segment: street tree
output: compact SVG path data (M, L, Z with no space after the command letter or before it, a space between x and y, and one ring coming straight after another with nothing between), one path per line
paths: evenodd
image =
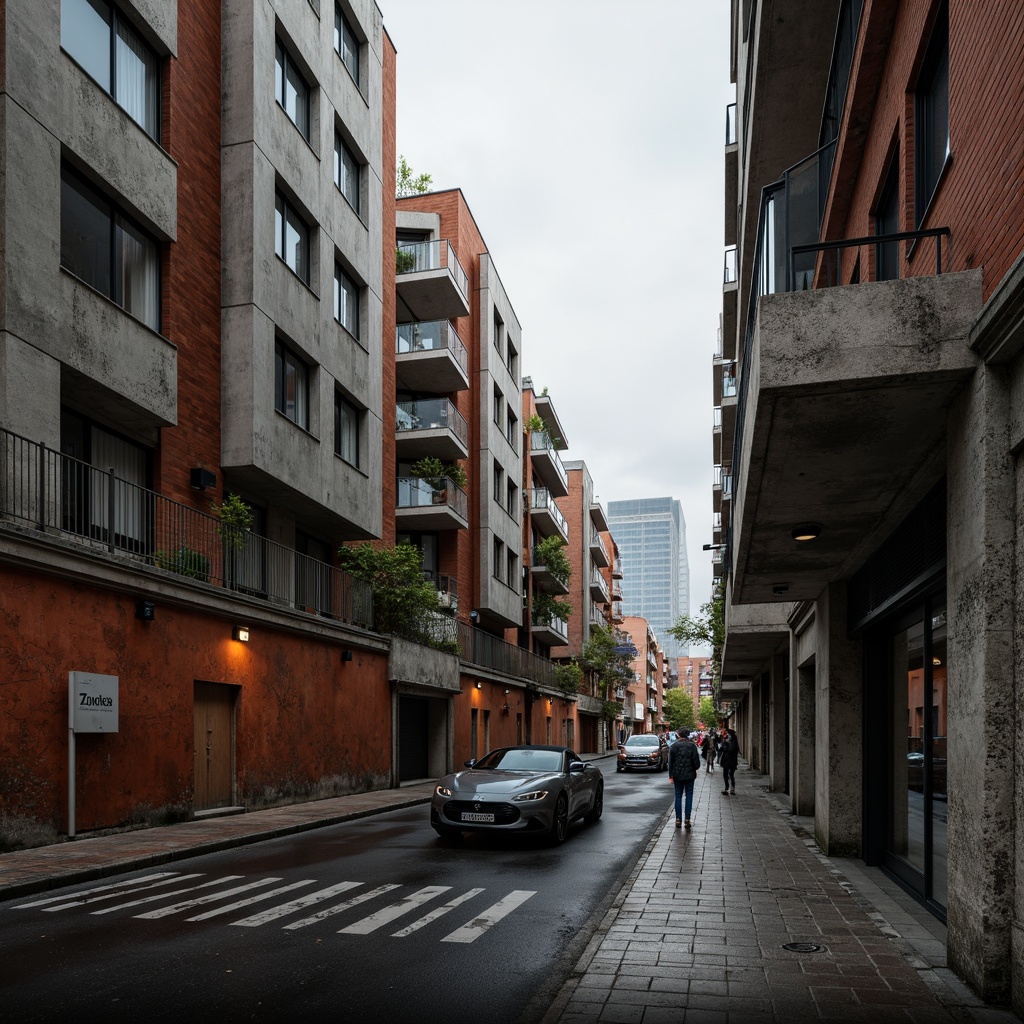
M715 728L718 724L719 718L714 701L711 697L705 696L700 698L698 708L698 721L703 723L708 728Z
M416 174L406 161L404 155L400 155L396 170L396 199L428 192L432 181L432 176L426 173Z
M689 691L683 688L676 687L665 692L663 699L663 710L668 718L670 729L687 732L694 730L696 726L696 720L692 696Z

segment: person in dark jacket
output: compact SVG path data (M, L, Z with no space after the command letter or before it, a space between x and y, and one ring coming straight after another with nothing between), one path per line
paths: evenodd
M705 761L707 773L713 773L715 761L716 751L715 734L713 730L708 730L703 739L701 745L702 754Z
M738 738L735 731L727 728L725 738L721 745L722 751L720 764L723 769L724 794L735 793L735 771L738 766L739 752Z
M675 786L675 801L676 829L684 825L684 820L682 812L683 798L685 794L685 827L690 829L694 784L700 765L700 754L695 743L682 733L669 749L668 773Z

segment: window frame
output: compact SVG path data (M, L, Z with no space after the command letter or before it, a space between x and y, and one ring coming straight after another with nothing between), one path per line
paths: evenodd
M346 463L356 469L360 468L361 449L360 436L362 417L360 408L344 396L340 390L336 388L334 398L334 453ZM341 426L344 419L343 412L351 413L351 434L354 451L354 460L346 456L343 443Z
M943 0L938 10L914 91L914 210L915 228L921 228L938 191L945 169L951 158L950 112L949 101L949 33L948 0ZM938 160L935 150L936 135L934 123L937 106L937 88L944 76L944 120L945 154Z
M355 340L360 343L361 288L357 281L346 271L340 262L336 259L335 263L333 309L335 321ZM346 284L350 286L354 309L351 319L351 324L341 318L341 311L340 298L343 293L347 294L341 284Z
M504 582L505 563L504 556L504 552L505 544L496 535L492 539L492 577L500 582Z
M340 193L358 217L362 218L362 207L363 163L348 144L340 131L336 128L335 133L334 156L334 182ZM342 181L345 176L342 172L345 168L343 156L349 157L355 168L355 197L351 196L342 185Z
M504 470L496 458L493 462L492 479L493 483L492 490L493 499L500 504L503 498L505 477Z
M64 3L77 3L93 6L90 0L61 0L60 26L61 30L61 48L113 101L135 123L158 145L162 145L163 95L163 56L154 49L136 28L130 18L126 17L118 6L108 0L94 0L109 12L109 28L108 57L110 82L109 87L93 76L82 61L81 57L66 46L63 34L64 18ZM154 125L150 128L137 119L117 97L117 78L118 60L117 56L118 28L122 23L153 61L154 71L153 94L155 98Z
M275 252L278 257L299 280L309 288L312 274L310 263L312 248L312 230L295 205L290 201L278 187L275 191ZM289 225L289 214L293 215L303 229L302 237L303 247L302 257L305 267L306 277L290 263L287 255L286 234L285 228ZM277 230L280 222L281 230Z
M499 429L503 429L503 411L505 404L504 395L496 383L493 388L493 398L494 406L492 414L493 422Z
M359 90L362 91L360 76L361 66L361 42L354 30L350 21L342 10L340 3L335 2L335 21L334 30L335 36L334 49ZM346 52L351 53L351 58L346 58ZM346 40L346 30L350 39Z
M291 346L278 336L275 340L275 362L274 403L275 411L308 433L310 420L311 368L308 362ZM287 408L288 402L288 376L286 372L279 372L279 364L283 371L290 366L301 371L302 401L305 423L296 416L290 415Z
M305 74L280 35L275 34L275 101L308 144L310 143L312 127L312 87L307 80ZM293 71L304 88L303 106L304 110L304 127L293 117L286 104L286 87L289 82L289 70ZM283 64L279 56L283 54Z

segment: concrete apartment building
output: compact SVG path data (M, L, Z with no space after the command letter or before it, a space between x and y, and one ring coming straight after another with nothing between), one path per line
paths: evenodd
M137 820L164 820L229 806L255 807L436 777L489 745L577 735L576 706L555 687L552 662L515 643L522 623L523 444L519 322L459 191L395 202L395 51L371 0L229 2L4 0L0 95L5 158L0 258L5 284L0 312L0 808L6 814L86 830ZM419 538L458 655L374 632L369 589L336 568L339 544L368 539L390 545L399 536ZM83 693L108 703L110 718L75 722L77 806L68 807L69 703ZM469 486L410 472L427 456L465 468ZM232 493L244 499L251 520L231 521Z
M1022 296L1024 292L1024 112L1005 98L1024 92L1020 5L1000 0L829 0L734 0L731 71L738 99L727 120L725 222L727 253L720 352L716 356L716 512L721 512L726 638L722 661L722 697L733 703L743 751L801 815L814 815L816 840L827 853L860 857L892 874L948 925L948 963L985 1000L1008 1000L1024 1014L1024 764L1018 679L1024 669L1020 635L1021 466Z

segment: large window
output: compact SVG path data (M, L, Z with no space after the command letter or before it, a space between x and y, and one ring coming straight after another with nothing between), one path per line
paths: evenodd
M280 39L276 40L275 95L278 102L306 140L310 138L310 90L302 74Z
M334 165L334 179L336 184L345 198L357 214L361 213L360 191L361 187L361 164L353 153L343 140L339 132L335 134Z
M279 191L276 195L275 235L275 252L302 281L308 285L310 278L309 255L310 251L309 236L309 227Z
M278 340L275 345L275 409L307 431L309 423L308 409L309 373L307 365L287 346Z
M938 14L915 93L915 224L921 226L950 152L949 115L949 59L948 8L944 3Z
M345 461L355 467L359 467L359 410L336 391L335 396L335 453Z
M353 279L336 263L334 283L334 312L335 318L355 339L359 340L359 289Z
M160 330L160 256L158 243L119 212L116 207L67 167L61 168L61 266L112 300L156 332Z
M159 59L123 18L118 9L103 0L61 0L61 46L152 138L160 140L160 84Z
M358 87L360 81L359 72L359 42L351 25L342 13L340 5L335 5L335 19L334 46Z

